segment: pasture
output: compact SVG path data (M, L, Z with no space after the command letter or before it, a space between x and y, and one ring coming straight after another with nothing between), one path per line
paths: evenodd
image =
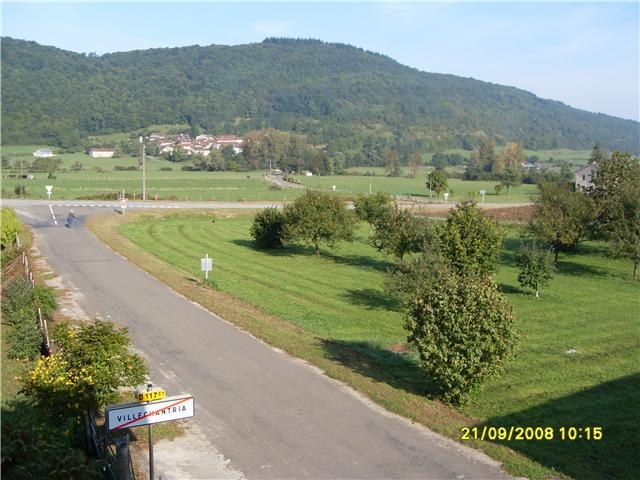
M62 161L61 167L49 179L47 173L22 171L13 168L3 168L2 198L17 197L16 187L21 184L25 190L23 195L32 198L47 198L45 185L53 185L53 199L115 198L123 189L128 198L140 200L142 189L142 174L139 168L139 158L132 156L93 159L84 153L57 153L56 158ZM264 180L267 171L237 172L184 172L180 168L190 162L173 163L161 158L147 156L145 166L147 200L240 201L284 202L300 195L300 189L280 188ZM293 179L305 187L336 192L347 197L370 192L384 192L418 201L444 201L429 196L427 185L427 174L432 167L422 167L415 178L409 178L407 168L400 177L388 177L383 169L378 167L355 167L347 170L343 176L319 176L291 175ZM484 190L486 203L515 203L528 202L537 192L535 185L520 185L498 195L495 189L497 181L467 181L451 178L449 182L449 200L456 202L471 199L482 202L480 191ZM591 152L586 150L525 151L527 156L537 155L545 168L556 169L565 161L576 170L587 162ZM30 164L34 159L32 153L39 148L47 148L40 145L2 146L2 155L10 167L15 166L20 160ZM20 173L33 175L33 179L20 180L14 177ZM446 152L469 156L470 152L462 150L450 150ZM81 164L81 170L73 171L76 164ZM432 154L425 154L425 160L430 160Z
M600 243L585 244L576 254L561 256L556 277L537 299L518 285L513 255L519 244L516 230L511 229L496 279L515 309L521 339L518 355L501 376L492 381L459 411L445 406L430 397L429 382L418 369L414 352L406 342L401 306L383 291L383 277L391 262L367 244L368 227L361 227L355 241L316 258L306 246L296 246L273 252L254 249L249 234L252 215L222 212L169 213L103 217L91 226L101 238L177 290L269 342L322 368L329 375L339 379L391 410L458 439L461 426L494 426L553 427L554 439L521 441L470 442L506 464L511 472L533 478L564 476L579 478L633 478L640 466L636 452L638 447L636 399L640 379L638 365L640 296L637 283L632 283L630 263L610 258ZM603 439L560 439L561 427L603 427ZM209 288L202 285L199 259L207 253L215 261Z
M136 200L141 198L142 188L142 172L138 169L139 161L137 157L107 158L92 158L82 152L57 155L63 165L53 173L53 179L46 172L32 172L15 169L3 169L2 198L21 196L15 189L20 185L24 186L23 197L47 199L45 185L53 185L52 200L87 199L115 199L123 190L128 198ZM222 201L240 202L245 201L285 202L299 196L304 189L281 188L265 180L266 171L236 172L200 172L182 171L181 167L189 162L173 163L163 159L147 156L145 164L145 182L148 201L161 200ZM307 188L333 191L348 198L353 198L358 194L372 192L384 192L418 202L443 202L443 198L429 197L427 186L427 174L431 167L422 167L414 179L406 175L398 177L388 177L382 168L364 168L349 169L348 174L336 176L319 176L291 175L292 179ZM508 194L504 191L498 196L495 189L496 181L464 181L452 178L448 180L450 194L448 200L456 202L472 198L481 203L480 191L486 191L485 199L487 203L517 203L528 202L537 191L536 185L522 185L512 188ZM28 164L34 161L33 152L41 146L34 145L3 147L3 155L12 167L21 160ZM30 174L34 178L26 179L16 178L21 174ZM78 163L83 167L75 172L73 166Z

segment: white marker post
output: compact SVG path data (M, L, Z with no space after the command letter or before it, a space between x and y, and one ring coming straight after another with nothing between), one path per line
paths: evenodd
M128 200L125 196L121 197L120 202L123 216L127 207Z
M50 200L51 198L53 186L51 185L46 185L45 188L48 195L48 199Z
M203 271L205 276L205 282L209 281L208 280L208 272L213 270L213 262L212 258L209 258L207 253L204 258L201 258L201 271Z
M482 202L484 205L485 199L486 190L480 190L479 193L481 194L482 198Z

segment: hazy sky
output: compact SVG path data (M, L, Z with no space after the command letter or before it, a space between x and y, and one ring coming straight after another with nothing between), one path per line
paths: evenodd
M543 98L554 99L580 109L640 120L640 4L637 0L621 2L498 2L490 3L466 1L456 2L317 2L297 1L211 2L16 2L2 0L2 35L78 52L103 53L160 47L221 44L232 45L259 42L268 37L316 38L324 41L344 43L387 55L401 63L428 72L449 73L528 90Z

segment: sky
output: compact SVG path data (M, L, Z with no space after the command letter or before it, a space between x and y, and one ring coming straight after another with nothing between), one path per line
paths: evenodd
M268 37L311 38L347 44L386 55L402 64L427 72L447 73L527 90L542 98L557 100L576 108L640 121L640 2L633 0L614 2L498 1L491 3L472 1L354 1L350 2L306 1L167 2L161 1L131 2L32 2L2 0L2 35L80 53L102 54L142 49L199 45L234 45L260 42Z

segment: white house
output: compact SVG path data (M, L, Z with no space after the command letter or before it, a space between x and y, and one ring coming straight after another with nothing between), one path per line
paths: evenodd
M574 181L576 190L586 190L591 188L594 186L593 181L596 175L599 170L599 165L595 162L587 165L582 168L575 173Z
M43 148L36 150L33 154L34 157L43 158L53 157L54 155L51 149L48 149Z
M115 149L111 148L90 148L88 151L89 156L93 158L112 158L115 153Z

